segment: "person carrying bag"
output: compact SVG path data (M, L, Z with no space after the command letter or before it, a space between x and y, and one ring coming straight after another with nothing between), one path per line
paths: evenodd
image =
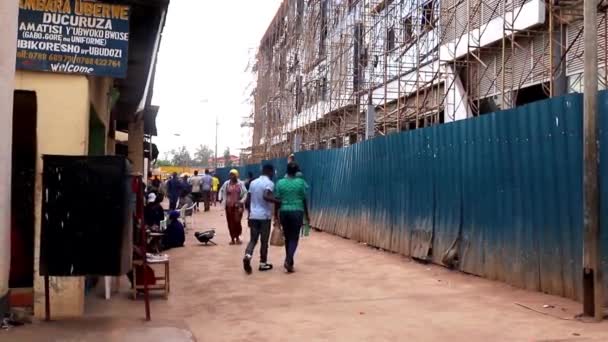
M270 244L274 246L280 246L280 247L285 245L285 241L284 236L282 229L278 220L275 220L273 225L274 225L271 235Z

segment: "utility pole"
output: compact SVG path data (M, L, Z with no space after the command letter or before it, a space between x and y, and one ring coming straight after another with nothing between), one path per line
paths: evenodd
M18 1L0 1L0 22L2 26L0 33L0 72L0 119L2 123L0 127L1 132L0 137L0 318L8 308L8 290L11 248L10 241L11 223L11 182L12 168L13 100L15 76L15 69L17 38Z
M218 154L218 126L219 126L217 114L216 113L215 132L215 150L214 167L217 173L217 168L218 162L217 164Z
M584 159L583 163L584 225L583 260L583 315L593 317L598 321L603 319L602 279L600 258L599 187L598 138L597 99L598 83L597 74L598 70L597 51L597 0L584 0L584 99L583 128L583 151Z

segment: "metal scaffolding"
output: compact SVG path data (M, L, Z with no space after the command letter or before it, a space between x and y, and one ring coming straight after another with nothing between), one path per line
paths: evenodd
M261 41L252 70L257 76L256 88L252 96L254 119L252 160L285 156L296 150L342 147L363 140L368 127L368 135L383 135L462 119L520 105L541 99L582 90L582 0L400 0L284 0ZM606 32L606 7L601 7L598 19L598 56L600 67L600 89L607 85Z

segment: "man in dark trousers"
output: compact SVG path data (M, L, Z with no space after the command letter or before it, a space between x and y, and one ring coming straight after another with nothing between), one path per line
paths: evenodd
M171 210L175 210L177 203L179 197L183 189L183 185L176 172L175 171L172 175L171 179L168 180L167 185L167 191L170 203L168 208Z
M194 170L194 176L190 178L189 179L189 184L191 187L191 193L193 201L196 203L196 211L200 211L199 208L199 203L202 199L202 177L198 175L198 170Z
M276 186L275 193L277 199L281 200L279 213L281 226L282 226L285 238L285 242L286 256L284 265L285 269L289 274L295 272L294 265L294 258L297 248L300 234L300 230L305 220L310 223L308 208L306 199L307 185L303 179L296 176L299 170L299 165L295 162L290 162L287 167L287 173L286 177L278 181Z
M210 206L212 187L213 182L212 178L208 169L205 169L205 173L201 180L202 194L203 199L204 203L204 211L206 212L210 210Z
M250 240L245 252L245 256L243 260L244 270L249 274L252 272L251 261L258 239L261 239L260 259L259 270L264 271L272 269L273 265L268 262L268 249L271 226L271 221L273 214L273 204L280 202L273 197L274 185L272 181L274 173L273 165L267 164L263 166L262 176L252 181L250 185L248 194L250 202L250 214L248 222L250 229Z

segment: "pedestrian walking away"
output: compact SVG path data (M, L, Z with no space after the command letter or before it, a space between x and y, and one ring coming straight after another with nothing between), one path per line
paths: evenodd
M168 185L170 178L171 180L171 175L170 177L162 181L161 182L159 190L159 193L164 195L168 197Z
M248 172L248 176L244 183L247 190L249 191L251 183L251 182L255 180L255 179L252 172Z
M172 176L167 183L167 191L170 203L168 208L171 210L175 210L179 196L181 195L183 188L182 182L180 180L176 172L174 172Z
M285 238L285 244L286 256L284 266L286 271L290 273L294 272L294 258L298 245L300 234L300 230L303 225L305 219L310 222L307 202L306 197L306 183L302 178L298 178L296 175L299 170L299 165L295 162L290 162L287 167L287 176L277 182L275 190L275 197L281 201L280 208L278 213Z
M210 210L211 193L212 189L213 180L208 169L205 169L205 174L202 178L202 195L204 203L204 211L206 212Z
M198 170L194 170L194 176L189 179L189 183L192 189L192 193L191 193L193 201L196 203L196 208L195 206L196 211L200 211L199 206L199 204L202 199L202 178L203 177L199 176Z
M213 206L216 206L218 201L218 194L220 182L219 178L214 174L212 178L212 197L211 199L213 203Z
M252 172L248 172L248 177L246 181L244 183L246 188L249 194L251 184L255 179ZM250 208L250 196L248 196L246 201L245 204L245 210L246 208L248 214L247 218L249 221L251 209Z
M273 211L273 204L281 203L273 196L274 186L272 180L274 173L274 169L272 165L266 163L263 167L261 176L250 183L248 194L247 194L250 205L250 211L248 223L250 230L250 240L247 246L243 262L244 270L249 274L252 272L251 261L258 239L261 242L259 271L267 271L272 269L273 265L268 262L268 249Z
M182 185L182 190L185 189L189 192L191 192L191 186L189 182L189 178L190 178L188 174L185 173L183 174L182 175L181 181Z
M227 222L231 240L230 244L233 245L242 243L240 239L242 232L242 227L241 223L244 209L244 204L247 197L247 191L243 182L239 180L239 172L235 169L230 170L230 179L224 183L219 193L220 200L223 204L225 209Z

